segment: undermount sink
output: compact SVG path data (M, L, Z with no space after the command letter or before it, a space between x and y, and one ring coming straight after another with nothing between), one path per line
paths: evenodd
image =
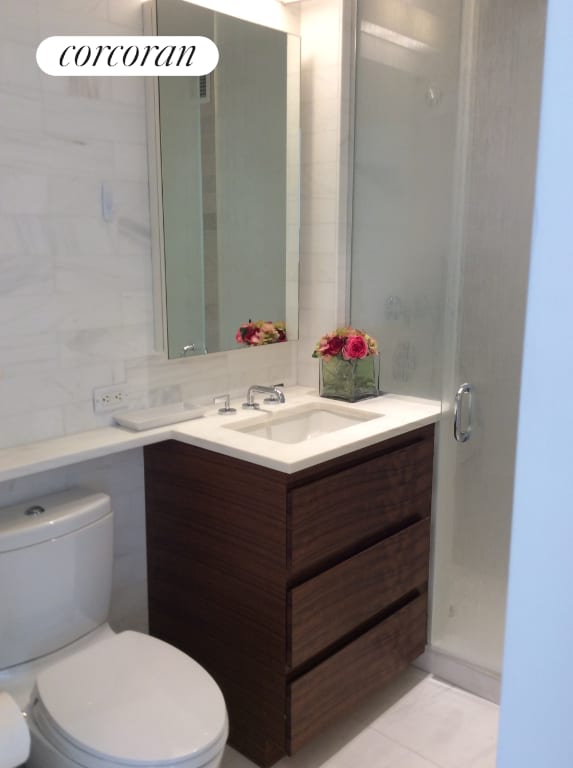
M254 436L283 443L293 444L306 441L320 436L363 423L372 419L380 418L382 414L347 409L342 406L315 404L291 409L287 412L262 413L256 418L240 425L226 425L226 428Z

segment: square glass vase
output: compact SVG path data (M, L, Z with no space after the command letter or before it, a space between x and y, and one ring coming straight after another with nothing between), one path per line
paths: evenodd
M319 389L319 396L351 402L355 402L367 398L379 396L379 355L356 359L346 360L342 358L332 357L328 359L320 358Z

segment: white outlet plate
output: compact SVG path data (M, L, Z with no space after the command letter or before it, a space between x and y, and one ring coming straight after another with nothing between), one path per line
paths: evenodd
M94 388L93 392L94 412L98 413L114 411L127 407L129 399L128 391L125 385L115 385L103 387Z

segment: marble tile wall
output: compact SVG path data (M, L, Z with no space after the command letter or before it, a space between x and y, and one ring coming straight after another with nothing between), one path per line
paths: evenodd
M144 91L141 79L50 78L41 74L35 65L35 48L42 38L56 33L141 33L141 0L3 0L0 33L0 448L91 429L111 422L111 416L93 414L92 388L126 381L134 405L156 404L188 398L203 402L222 392L242 393L253 381L295 383L300 370L300 384L317 385L317 363L309 357L317 337L344 319L344 305L339 299L346 281L344 239L339 232L341 201L341 100L345 97L339 69L344 0L308 0L290 9L289 31L298 31L299 12L303 47L302 129L303 133L300 341L256 350L247 349L167 363L153 348L152 281ZM0 506L76 485L111 493L117 519L112 620L115 627L146 627L145 540L142 452L133 451L0 485ZM104 221L101 210L102 184L113 194L113 221ZM277 24L285 22L283 6L266 4ZM252 0L249 13L262 12L262 0ZM200 0L202 4L223 5L223 0Z
M313 0L301 4L302 75L302 150L301 229L301 249L298 377L299 383L318 387L318 362L310 357L318 337L346 321L347 256L346 217L347 167L349 140L348 85L342 73L347 63L346 41L350 33L349 18L350 4L344 0Z
M126 382L134 406L188 397L206 398L214 391L235 391L255 379L295 382L293 349L234 356L226 354L167 365L163 356L154 353L152 281L144 84L141 78L52 78L41 73L35 64L35 48L41 39L54 33L142 33L141 0L3 0L0 30L0 448L90 429L112 422L110 414L93 414L92 388ZM108 190L114 203L111 222L102 217L102 189Z
M92 387L124 380L126 359L152 352L151 280L144 93L142 79L51 78L42 74L35 64L35 48L40 40L54 33L139 33L141 29L141 4L135 0L110 3L92 0L13 1L3 2L0 32L0 347L0 446L4 447L98 426L106 419L86 418ZM113 196L113 221L104 221L101 212L101 189L105 183Z
M143 451L139 449L127 451L107 457L37 474L0 484L0 507L35 499L41 500L42 496L67 488L80 487L89 492L102 492L111 495L114 514L114 564L110 621L115 630L120 631L127 628L145 631L147 627L147 592L145 526L145 507L143 477Z

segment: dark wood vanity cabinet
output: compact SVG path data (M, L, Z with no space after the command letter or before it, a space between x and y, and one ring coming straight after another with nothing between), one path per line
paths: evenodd
M293 753L328 724L368 694L384 685L423 651L426 641L430 524L434 431L431 425L289 475L172 440L145 448L150 633L182 649L206 668L222 688L230 715L230 744L261 766L270 766L286 753Z

